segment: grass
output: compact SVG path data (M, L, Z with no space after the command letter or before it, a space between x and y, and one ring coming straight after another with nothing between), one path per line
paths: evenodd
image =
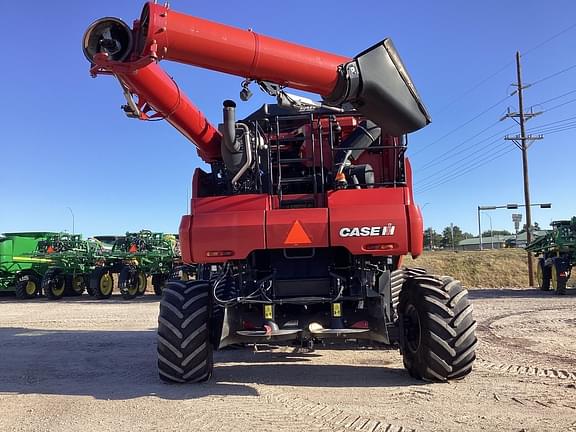
M528 287L527 253L522 249L494 249L496 250L473 251L425 251L423 255L415 259L406 256L403 264L408 267L412 266L425 268L431 273L441 275L450 275L461 281L464 286L471 287L491 288L514 287ZM574 285L576 279L574 275L568 286Z

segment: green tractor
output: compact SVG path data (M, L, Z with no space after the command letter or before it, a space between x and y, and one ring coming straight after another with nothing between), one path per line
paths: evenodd
M33 258L46 260L50 263L42 278L41 285L44 295L51 300L57 300L65 296L80 296L88 287L89 277L93 271L103 264L104 256L102 246L96 240L83 240L81 235L71 235L66 233L50 234L45 240L39 241Z
M537 238L526 246L526 250L533 253L538 256L538 260L536 268L536 275L540 289L546 291L551 289L555 290L557 294L562 295L566 293L567 283L570 277L572 268L576 263L576 216L570 220L552 221L552 231L543 236Z
M148 230L143 230L137 233L127 232L124 237L120 237L115 240L111 249L106 256L106 264L102 267L96 268L91 277L90 282L91 289L97 298L107 298L111 296L114 283L114 274L118 274L118 286L124 299L132 299L138 296L144 295L148 285L148 276L151 275L154 292L159 295L175 264L179 262L180 257L176 235L152 232Z
M32 257L35 251L39 242L43 241L50 235L55 234L48 232L23 232L21 233L5 233L0 236L0 292L8 292L15 293L16 297L20 299L30 299L38 296L41 292L41 281L43 276L50 266L51 261L47 259Z

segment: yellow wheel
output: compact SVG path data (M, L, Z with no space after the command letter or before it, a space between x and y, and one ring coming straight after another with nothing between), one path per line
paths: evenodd
M552 290L557 290L558 288L558 270L556 264L554 263L551 268L551 286Z
M64 273L61 268L49 268L43 276L41 286L45 296L51 300L57 300L61 299L64 295L66 287L66 278Z
M34 296L36 292L38 287L34 281L28 281L25 286L25 291L27 296L31 297Z
M29 273L26 273L18 275L15 287L15 293L17 298L22 299L30 299L35 297L40 292L41 280L36 274Z
M147 288L147 284L148 280L147 279L147 275L143 272L138 272L138 276L137 295L140 295L138 296L144 295Z
M113 290L113 279L110 273L104 273L100 279L99 286L99 290L102 295L107 297L111 295Z
M126 265L122 267L119 276L119 282L118 284L123 298L127 300L132 299L138 294L139 282L139 273L135 267L131 265Z

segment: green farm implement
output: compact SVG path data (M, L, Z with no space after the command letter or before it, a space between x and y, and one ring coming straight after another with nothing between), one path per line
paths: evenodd
M176 236L170 234L158 233L145 230L136 233L128 233L123 237L117 238L111 249L106 255L105 265L95 269L91 276L90 283L90 288L97 298L107 298L111 296L114 283L114 274L118 274L118 286L124 299L130 299L144 294L148 284L148 275L151 279L155 294L160 295L164 284L171 273L174 266L180 259Z
M88 286L89 277L98 266L102 265L104 257L102 248L99 242L92 240L83 240L81 235L72 235L65 233L48 235L46 239L39 242L32 259L41 259L47 261L49 265L42 278L41 285L44 295L51 300L61 299L64 295L77 296L82 294Z
M525 249L531 252L538 256L538 262L536 268L536 274L540 289L546 291L551 289L556 290L557 294L565 294L568 280L569 280L572 268L576 263L576 216L570 220L552 221L552 231L532 241Z
M21 233L7 233L0 235L0 292L14 292L19 299L29 299L37 296L41 291L41 281L51 262L49 259L38 258L32 257L36 249L39 242L45 240L48 236L54 234L47 232L25 232Z

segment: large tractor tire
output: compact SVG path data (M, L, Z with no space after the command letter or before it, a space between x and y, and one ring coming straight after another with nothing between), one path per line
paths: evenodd
M448 277L441 278L425 275L408 278L401 292L399 307L400 345L404 361L404 365L412 377L428 381L439 382L462 378L472 370L477 342L475 334L476 324L472 316L472 306L469 301L467 291L461 286L460 282Z
M158 369L160 378L164 381L173 383L196 382L204 382L211 377L213 369L213 349L210 337L210 321L211 301L210 284L205 281L180 281L174 280L167 283L163 291L163 295L160 305L160 312L158 326Z
M568 278L566 274L563 270L563 264L556 259L551 266L551 285L552 289L556 291L556 294L561 295L566 294L566 290Z
M68 296L81 296L84 292L87 285L86 276L77 274L75 275L67 275L66 280L66 285L65 294Z
M162 295L162 292L168 278L166 275L162 274L153 274L152 277L152 283L155 295L160 296Z
M130 300L135 298L138 293L138 271L135 266L128 265L124 265L121 270L119 274L118 285L123 298L126 300Z
M147 288L148 282L148 277L146 273L139 271L137 277L138 281L137 288L137 296L143 296L145 293Z
M97 267L92 273L90 277L89 290L89 295L91 292L93 296L98 299L106 299L110 298L113 292L114 286L114 279L109 269L105 267Z
M41 278L37 274L29 272L21 272L17 277L15 288L15 293L17 298L22 299L30 299L35 297L40 294L41 288Z
M61 268L49 268L45 273L42 279L41 285L44 295L50 300L57 300L61 299L64 295L66 290L66 276L64 272Z
M536 271L536 279L538 283L539 289L543 291L547 291L551 289L550 288L552 273L551 267L545 265L545 259L539 259L537 264Z

